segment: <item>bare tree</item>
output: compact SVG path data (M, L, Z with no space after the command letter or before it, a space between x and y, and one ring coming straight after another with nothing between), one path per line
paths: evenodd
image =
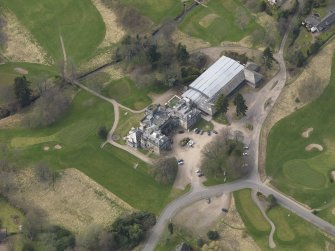
M250 22L250 18L244 8L240 7L238 7L235 12L235 24L242 30L244 30L249 23Z

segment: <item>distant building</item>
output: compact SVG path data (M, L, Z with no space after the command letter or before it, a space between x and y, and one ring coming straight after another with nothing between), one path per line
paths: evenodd
M334 23L335 23L335 10L333 9L334 10L330 10L327 14L322 20L319 15L315 14L313 14L307 17L302 23L307 29L308 30L312 32L321 32L328 28Z
M194 107L191 101L184 99L180 99L173 108L159 105L153 105L146 109L144 118L140 122L140 126L137 128L132 128L125 138L128 145L135 148L141 148L153 150L157 154L171 149L171 140L168 136L179 126L188 129L194 125L201 117L200 111Z
M223 56L211 66L192 83L189 86L189 88L182 96L194 102L200 110L212 116L216 113L215 107L215 103L219 96L223 94L223 95L227 96L245 81L249 82L251 86L256 87L263 77L263 76L252 69L248 69L237 61L225 56Z

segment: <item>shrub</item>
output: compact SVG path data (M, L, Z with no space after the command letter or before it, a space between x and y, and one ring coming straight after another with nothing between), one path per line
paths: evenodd
M219 233L216 231L211 230L207 232L207 235L208 239L213 240L218 240L219 238Z

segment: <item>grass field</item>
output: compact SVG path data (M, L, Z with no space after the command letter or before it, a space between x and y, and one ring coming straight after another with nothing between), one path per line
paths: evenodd
M13 12L17 17L21 23L25 25L37 41L57 63L63 58L59 36L62 34L68 56L68 58L73 60L77 64L88 58L102 41L105 34L105 27L101 16L90 0L60 0L56 1L52 0L3 0L2 4Z
M130 78L126 77L121 79L112 81L103 89L102 93L108 97L113 98L123 105L132 109L139 110L144 108L151 103L151 99L147 95L150 90L149 88L141 87L137 87L133 81Z
M269 218L273 221L276 227L274 238L277 250L307 250L311 251L316 250L325 250L326 241L330 242L330 240L323 235L320 231L310 224L291 212L279 206L269 210L268 214ZM236 202L236 206L246 226L248 231L262 250L271 250L268 246L268 236L270 232L270 226L262 215L260 211L252 200L250 190L244 189L234 193L234 197Z
M125 140L124 142L123 137L127 136L128 132L130 131L132 127L138 127L141 119L143 118L144 114L144 113L135 114L127 111L127 110L121 108L120 111L120 117L118 126L115 132L116 135L120 136L120 139L119 143L125 143Z
M155 0L120 0L120 2L135 8L143 15L148 17L149 18L156 24L158 24L165 20L170 19L175 17L182 12L183 8L183 5L180 0L163 0L159 1Z
M330 182L330 171L335 169L335 127L334 129L335 118L332 114L335 103L333 95L335 91L335 56L333 60L331 81L320 98L314 102L280 121L272 128L268 140L266 167L267 175L272 176L272 184L279 188L279 189L300 201L307 204L313 208L322 208L320 215L335 224L334 216L330 214L335 205L334 195L335 189L334 183ZM305 147L312 143L321 144L324 148L323 152L315 151L309 152L305 151ZM314 129L309 138L302 138L301 133L311 126Z
M23 75L14 70L16 68L20 68L24 69L28 71L27 78L31 83L31 88L35 88L37 84L39 78L45 76L49 77L56 74L56 70L50 67L37 64L23 63L7 63L0 66L0 105L5 102L9 100L14 96L14 92L10 92L13 96L9 96L7 92L6 95L7 96L1 95L7 91L11 91L14 83L15 78Z
M200 6L190 12L181 24L180 29L184 32L190 35L204 40L209 42L213 45L217 45L224 41L238 41L250 34L256 29L262 29L262 27L256 23L249 10L243 7L243 6L239 0L213 0L208 2L208 8ZM235 22L235 13L237 8L243 8L250 20L247 26L243 30L238 27Z
M19 231L19 225L21 225L23 220L24 215L20 211L13 207L2 197L0 197L0 220L2 224L2 228L6 228L9 234L10 233L15 233Z
M135 208L143 210L148 210L157 213L163 208L171 191L171 186L158 185L148 173L148 166L131 155L125 152L108 145L102 149L100 147L101 141L97 136L97 131L100 126L105 126L110 129L113 122L113 110L110 104L81 91L75 98L71 109L65 117L58 122L48 128L32 130L33 129L26 129L0 130L0 142L8 144L11 148L20 151L19 165L27 167L32 166L39 161L44 161L55 169L74 168L78 169L128 203ZM63 148L59 150L53 148L56 144L60 144ZM49 146L51 150L47 151L42 150L45 146ZM138 162L139 166L135 171L133 167Z

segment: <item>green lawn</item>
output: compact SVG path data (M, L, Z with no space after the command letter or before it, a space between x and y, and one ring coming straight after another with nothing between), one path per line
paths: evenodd
M151 100L147 95L150 91L150 89L145 87L138 87L130 78L126 77L121 79L112 81L108 86L103 89L102 93L108 97L113 98L123 105L132 109L138 110L142 109L151 104Z
M196 128L197 128L204 131L205 132L207 132L213 130L214 126L212 122L209 122L202 118L193 126L192 126L191 130L195 129Z
M256 23L249 10L243 6L239 0L210 0L208 3L208 8L200 6L191 11L180 25L180 29L184 32L192 36L197 37L209 42L213 45L217 45L224 41L238 41L250 34L257 29L262 29L262 27ZM250 20L247 26L243 30L238 27L235 22L235 13L237 8L243 8Z
M50 127L35 130L27 129L0 130L0 141L9 145L11 149L19 151L20 157L17 161L20 166L28 167L32 166L39 161L44 161L55 169L76 168L80 170L100 184L105 187L135 208L143 210L147 210L157 213L162 209L167 201L171 191L171 186L167 186L159 185L148 173L148 166L131 155L123 151L108 145L102 149L100 147L101 141L97 135L98 127L103 126L111 128L114 117L113 109L111 105L81 90L76 96L71 109L65 117ZM53 148L56 144L60 144L62 148L60 151ZM43 146L50 146L50 151L43 151ZM136 170L133 168L138 162L139 166Z
M8 93L4 94L7 96L1 95L7 90L11 90L14 83L14 79L19 76L22 76L14 68L22 68L28 71L27 78L31 83L31 88L34 89L37 85L39 79L44 76L49 77L56 75L56 70L51 67L37 64L25 63L7 63L0 66L0 105L10 100L14 97L14 92L9 93L13 96L8 95Z
M286 209L278 206L270 210L268 214L270 218L274 223L276 227L276 231L274 236L274 240L277 246L280 247L280 250L304 250L308 251L321 250L325 250L325 242L330 240L324 236L321 232L309 223L304 220Z
M267 175L272 176L272 184L284 192L292 196L298 200L309 205L313 208L321 208L324 210L319 215L335 224L335 220L331 212L335 204L334 194L335 190L335 184L330 181L330 171L335 169L335 117L333 108L335 104L334 96L335 90L335 56L333 62L331 79L328 86L320 98L311 104L283 119L274 126L271 131L268 140L266 167ZM321 152L317 151L305 152L305 147L312 143L321 144L325 149ZM302 132L312 126L314 130L308 139L301 136Z
M268 213L269 218L273 221L276 227L274 238L277 250L307 250L311 251L316 250L325 250L325 242L330 240L317 229L309 223L286 209L279 206L271 209ZM268 246L268 238L270 231L270 225L265 219L256 205L252 200L251 196L251 192L248 188L234 193L234 197L237 209L249 233L262 250L271 250Z
M62 35L67 53L69 59L73 59L75 63L79 63L88 58L96 49L103 39L105 34L105 26L101 16L90 0L42 0L3 0L2 4L14 12L21 23L26 26L39 43L55 61L56 65L63 58L59 36Z
M125 140L124 142L123 137L127 136L128 133L131 129L133 127L135 128L139 126L140 120L144 117L144 113L134 114L124 109L120 109L120 117L118 126L115 132L116 135L120 136L120 140L119 143L125 143Z
M21 225L23 220L24 215L20 211L13 207L2 197L0 197L0 217L1 227L7 229L8 233L14 233L19 232L19 225Z
M158 24L165 20L170 19L175 17L182 12L183 8L183 5L180 0L159 0L161 1L153 0L120 0L120 2L135 8L143 15L148 17L150 19L156 24Z

